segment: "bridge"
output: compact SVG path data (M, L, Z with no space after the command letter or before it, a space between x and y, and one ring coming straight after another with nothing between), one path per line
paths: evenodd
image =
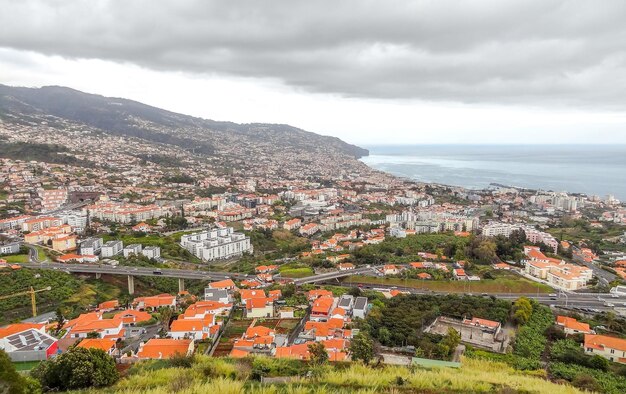
M128 279L128 286L129 294L134 294L134 277L138 276L161 277L175 278L179 280L179 291L185 290L184 279L191 279L209 281L216 281L230 278L235 279L252 279L255 277L248 275L235 273L192 270L164 269L145 267L97 265L50 263L42 262L40 263L25 263L20 265L26 268L56 270L68 273L72 273L95 274L96 278L100 278L101 274L114 275L125 275Z

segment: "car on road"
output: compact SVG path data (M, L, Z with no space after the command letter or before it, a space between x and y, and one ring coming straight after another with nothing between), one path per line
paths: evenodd
M553 293L551 293L547 296L552 297L557 297L557 294Z
M154 270L153 273L153 274L158 275L162 275L162 272L159 268L158 270Z

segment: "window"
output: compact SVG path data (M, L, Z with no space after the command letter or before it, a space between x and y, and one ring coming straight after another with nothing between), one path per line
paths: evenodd
M610 353L613 354L615 353L615 350L613 349L611 349Z

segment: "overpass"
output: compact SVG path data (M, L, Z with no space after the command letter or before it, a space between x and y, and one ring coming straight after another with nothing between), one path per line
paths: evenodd
M310 284L314 283L327 281L358 274L369 273L373 273L375 267L362 267L360 268L350 269L348 270L336 271L300 278L294 280L294 284L297 285Z
M179 280L179 291L185 290L184 279L190 279L210 281L222 280L230 278L235 279L252 279L253 276L235 273L192 270L163 269L148 267L119 266L76 264L47 263L42 262L40 263L25 263L20 265L26 268L57 270L69 273L74 273L95 274L96 278L100 278L101 274L114 275L126 275L128 279L128 287L130 295L134 293L134 277L139 276L175 278Z

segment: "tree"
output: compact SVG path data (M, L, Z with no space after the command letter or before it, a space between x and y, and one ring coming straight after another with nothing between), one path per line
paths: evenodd
M87 334L86 338L91 339L95 339L100 338L100 336L99 332L95 331L94 331L87 333Z
M367 364L371 361L374 355L373 346L373 340L366 334L361 332L355 336L351 342L350 347L350 351L352 356L352 360L356 361L360 360Z
M288 298L293 296L295 293L296 289L294 284L292 283L287 283L283 288L281 292L284 298Z
M457 346L460 344L461 338L460 334L453 328L449 327L447 333L442 340L438 345L438 350L440 350L440 354L442 358L449 358L453 353Z
M62 311L61 307L58 307L56 311L56 315L55 319L57 323L56 330L56 332L58 332L62 329L65 318Z
M169 327L170 321L173 315L173 312L171 308L167 307L160 307L158 311L159 313L159 321L164 331L167 331Z
M529 299L525 297L520 297L515 303L513 307L514 312L513 317L516 322L521 325L525 324L529 320L532 313L533 308L531 303Z
M360 288L358 287L351 287L348 291L347 295L348 294L351 295L354 297L358 297L362 295L362 292Z
M41 363L33 372L33 376L37 377L44 388L48 390L56 390L60 391L73 390L94 387L106 387L112 385L119 379L119 375L115 366L114 360L102 350L98 349L90 349L75 347L53 359Z
M317 365L321 365L327 362L329 358L328 354L325 347L323 343L319 342L316 342L308 345L308 349L310 354L310 360L312 364Z
M16 369L8 355L4 350L0 349L0 393L13 394L19 394L36 393L41 391L41 389L37 382L31 378L25 377L18 373Z

